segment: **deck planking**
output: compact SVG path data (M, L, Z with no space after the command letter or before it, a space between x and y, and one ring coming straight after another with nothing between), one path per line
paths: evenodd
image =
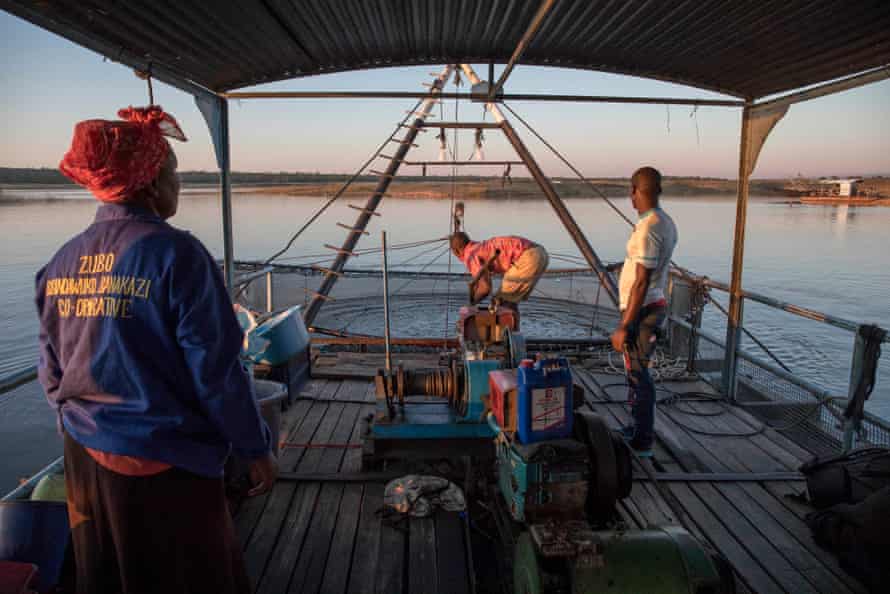
M268 495L250 500L241 508L235 522L255 592L358 593L459 593L472 591L463 522L456 515L443 513L394 525L380 520L384 485L379 482L336 483L280 481ZM672 482L659 485L638 480L629 498L619 504L618 513L631 528L683 523L697 536L725 555L736 573L739 592L831 594L859 594L867 591L841 569L835 558L815 544L803 519L809 508L785 496L800 490L800 482ZM655 472L683 473L772 472L794 470L812 454L784 433L769 428L745 437L726 437L730 433L751 434L763 425L746 410L733 406L717 416L710 402L658 407L654 462L644 462ZM347 373L338 375L336 364L308 383L299 398L282 417L281 469L295 472L355 473L361 469L361 450L353 447L362 443L362 418L374 411L373 377L379 355L364 353L337 356ZM631 420L626 405L607 401L627 398L620 377L577 368L576 379L584 387L590 406L616 428ZM671 382L671 390L715 393L705 382ZM432 356L412 358L411 365L434 365Z
M412 519L393 526L382 521L379 512L383 505L383 483L357 482L279 481L268 495L247 501L235 519L254 593L278 592L340 594L348 592L383 593L414 592L431 594L468 592L470 580L462 521L455 513L440 512L430 518ZM355 473L361 470L362 417L373 412L375 401L373 383L367 380L340 380L312 379L303 390L300 397L281 417L280 469L292 472Z
M693 532L703 536L727 557L741 582L754 592L778 592L859 593L867 590L842 570L834 557L817 546L803 520L807 507L792 503L785 495L802 490L799 482L716 482L710 483L668 483L665 488L677 502ZM703 402L682 405L685 409L699 414L687 414L669 406L660 406L656 418L656 432L663 448L655 448L656 466L662 466L659 457L674 454L673 449L680 446L682 453L676 460L687 472L764 472L793 470L810 457L810 452L775 430L769 429L748 436L764 426L741 407L727 407L724 414L715 414L715 405ZM582 383L595 389L589 396L594 409L622 423L630 419L627 410L619 405L596 403L608 398L621 399L623 394L608 386L616 376L581 371ZM635 483L630 499L647 521L662 521L675 515L670 509L659 515L655 501L665 502L652 484ZM671 382L670 388L676 392L695 391L717 394L705 382ZM743 437L728 437L733 434L747 434Z

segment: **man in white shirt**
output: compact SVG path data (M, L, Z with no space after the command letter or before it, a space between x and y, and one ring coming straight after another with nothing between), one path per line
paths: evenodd
M653 167L644 167L637 170L631 178L631 203L640 216L626 247L627 254L621 271L619 285L621 319L618 327L610 337L614 350L624 353L632 395L632 415L635 423L622 431L632 447L639 455L650 456L654 437L655 387L648 370L650 356L655 347L656 335L663 324L666 316L665 290L672 254L677 241L677 230L673 220L658 206L661 192L661 174Z

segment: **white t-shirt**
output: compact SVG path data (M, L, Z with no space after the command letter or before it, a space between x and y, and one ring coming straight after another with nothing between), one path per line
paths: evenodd
M628 304L631 288L635 281L637 263L651 270L649 285L643 306L665 298L665 290L671 257L678 238L676 226L671 218L660 208L653 208L641 215L626 246L627 255L624 262L619 281L620 309L624 310Z

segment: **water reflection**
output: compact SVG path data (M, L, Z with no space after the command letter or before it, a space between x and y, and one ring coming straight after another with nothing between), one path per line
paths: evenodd
M749 208L744 279L746 288L806 307L853 319L890 325L890 272L885 254L890 253L890 209L773 204L774 199L752 198ZM0 327L0 372L33 359L37 331L32 301L33 274L66 239L89 225L97 205L82 190L62 189L20 191L6 188L0 203L0 231L6 242L0 268L0 300L4 304ZM731 259L735 203L730 197L711 196L699 198L665 198L664 205L679 225L680 239L674 258L679 264L716 279L728 279ZM764 334L763 340L792 359L796 370L841 388L848 379L841 367L847 364L852 336L830 337L826 327L789 316L747 308L748 323ZM243 259L260 259L275 251L293 231L323 203L324 199L236 192L233 207L236 255ZM467 230L476 238L508 233L524 235L546 245L551 254L579 255L547 202L530 200L490 202L467 200L466 209ZM383 217L374 217L361 247L376 247L380 231L386 228L393 244L443 237L449 230L449 201L421 199L388 199L382 206ZM601 200L568 200L569 209L604 261L621 260L629 229ZM188 189L173 224L190 230L216 254L222 253L219 198L207 189ZM299 239L285 257L300 263L303 256L323 252L322 243L339 244L345 232L335 224L352 222L357 214L343 203L337 203ZM882 377L870 408L890 412L890 380ZM352 265L377 267L380 263L373 257L357 258ZM448 259L430 265L428 270L447 270ZM632 214L626 198L615 201L628 214ZM398 254L404 261L418 253L409 250ZM414 262L426 263L428 256Z

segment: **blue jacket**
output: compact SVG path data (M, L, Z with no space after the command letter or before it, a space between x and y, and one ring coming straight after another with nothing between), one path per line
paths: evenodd
M225 459L231 450L248 459L256 459L270 450L270 433L258 411L250 381L238 360L243 337L217 265L202 244L188 233L172 227L155 215L134 207L110 204L99 206L94 224L65 244L36 277L36 301L40 322L40 350L39 377L50 403L57 408L66 430L79 444L105 452L142 457L167 463L206 477L221 477Z

